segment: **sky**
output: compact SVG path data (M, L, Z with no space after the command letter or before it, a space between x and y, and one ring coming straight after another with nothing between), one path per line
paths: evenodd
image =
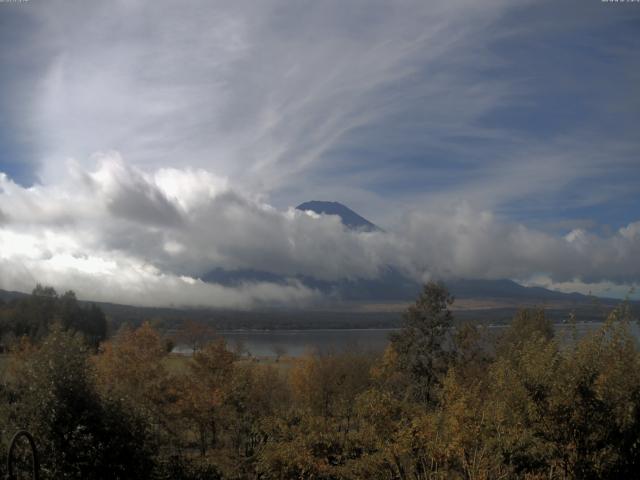
M28 291L38 282L76 291L81 298L139 304L258 308L265 305L308 305L323 301L321 294L295 280L302 274L325 280L374 278L389 265L418 280L457 278L510 278L526 285L623 297L640 283L640 2L464 0L432 1L152 1L116 0L100 2L26 0L0 4L0 289ZM309 200L340 201L385 230L380 232L349 232L336 218L297 211L292 207ZM199 279L214 268L264 270L288 277L287 283L248 283L235 288L204 283Z

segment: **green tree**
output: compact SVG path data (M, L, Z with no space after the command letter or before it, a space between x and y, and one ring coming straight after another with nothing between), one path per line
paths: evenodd
M103 402L95 387L95 376L88 359L88 350L82 338L65 331L58 325L54 325L39 349L29 348L17 356L13 369L13 402L9 418L15 428L28 428L37 439L42 459L43 478L56 479L112 478L119 479L139 478L151 469L152 462L146 430L140 422L116 404Z
M48 333L51 325L55 322L59 322L64 329L82 333L90 344L95 348L106 338L107 330L106 318L101 309L94 305L82 306L73 291L68 291L59 296L53 287L45 287L38 284L30 296L20 299L10 309L4 309L0 318L0 328L2 334L10 334L14 338L25 336L37 341L45 337Z
M68 291L58 298L56 310L61 323L64 328L76 332L80 332L91 346L97 348L100 342L105 340L107 332L107 325L106 318L102 310L94 304L87 306L81 306L76 297L75 292Z
M453 317L449 307L453 302L453 298L442 283L430 282L423 287L423 291L413 305L409 307L405 313L402 329L398 333L391 335L391 344L397 354L398 368L410 378L410 391L414 399L425 404L433 404L437 396L437 390L440 385L452 358L452 342L450 336Z
M510 325L498 340L497 350L498 355L508 355L510 351L518 350L524 343L528 342L534 338L538 337L545 341L548 341L554 338L554 330L553 323L547 318L543 309L539 308L525 308L519 310L513 318Z

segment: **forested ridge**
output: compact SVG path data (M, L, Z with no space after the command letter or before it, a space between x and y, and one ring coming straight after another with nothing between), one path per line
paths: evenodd
M102 341L106 339L108 326L106 317L103 311L94 304L83 305L77 299L74 291L67 291L61 296L51 287L45 287L38 284L29 296L21 296L10 301L6 302L0 299L0 345L5 348L24 338L36 343L40 341L48 335L53 324L57 323L65 330L82 334L87 343L96 348Z
M31 296L0 304L0 327L4 349L0 395L1 453L6 456L8 442L15 431L24 427L35 435L41 458L41 477L47 479L469 479L556 479L635 478L640 462L640 351L630 329L635 319L626 303L612 310L601 328L583 337L558 338L543 310L522 309L500 336L471 323L453 328L452 299L444 285L430 282L404 314L402 330L392 336L383 354L353 351L309 355L266 363L253 361L231 350L222 339L193 342L193 356L185 357L170 353L171 341L149 323L136 327L122 327L107 338L107 322L100 308L80 305L71 291L59 296L52 288L38 286Z

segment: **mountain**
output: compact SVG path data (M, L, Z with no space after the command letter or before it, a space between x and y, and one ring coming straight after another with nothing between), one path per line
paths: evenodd
M252 282L256 283L261 282L283 284L287 284L287 279L280 275L268 272L251 269L241 269L227 270L220 268L215 268L201 277L204 282L214 283L230 287L234 287L244 283Z
M295 278L308 287L315 289L340 302L409 302L416 298L421 289L421 284L405 275L394 267L388 266L381 271L376 279L340 279L333 281L320 280L310 276L297 275ZM577 293L569 294L550 290L540 287L526 287L508 279L487 280L483 279L450 279L445 282L453 295L458 299L481 301L493 300L493 304L514 303L589 303L590 297ZM362 231L382 231L376 225L341 203L325 201L311 201L300 204L296 209L304 211L312 211L318 214L338 215L346 227ZM217 268L202 276L203 281L229 286L236 286L243 283L255 282L286 283L287 279L283 276L268 272L249 269L226 270Z
M312 211L317 214L334 215L339 216L343 224L348 227L355 230L370 231L382 231L379 227L374 224L339 202L321 201L308 201L297 206L296 209L303 211Z
M421 291L422 284L408 277L393 267L387 267L374 279L337 280L333 282L321 281L308 277L297 277L303 284L344 301L357 302L409 302L414 300ZM488 280L484 279L446 279L444 283L455 298L461 300L495 300L501 303L588 303L592 301L592 297L578 293L567 293L549 290L541 287L527 287L509 279Z
M567 293L549 290L542 287L527 287L508 279L487 280L485 279L454 279L445 282L452 294L458 298L481 298L508 299L522 301L555 301L578 302L587 302L591 300L591 297L578 293Z

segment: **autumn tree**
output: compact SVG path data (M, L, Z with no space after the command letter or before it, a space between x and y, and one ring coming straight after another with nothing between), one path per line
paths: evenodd
M555 339L536 331L526 339L521 339L511 349L503 350L489 370L488 403L495 406L492 418L494 434L488 438L500 439L495 451L502 457L502 462L511 468L513 476L536 475L551 478L629 478L640 460L638 441L640 437L640 359L636 341L630 333L628 321L617 321L615 312L603 326L573 343L562 345Z
M197 430L198 438L198 444L201 455L205 455L209 447L215 447L217 442L219 411L224 402L228 387L233 371L234 354L227 349L224 340L220 339L208 343L194 353L188 364L189 374L182 379L182 391L178 393L178 408L182 416Z
M338 354L309 354L302 358L293 368L291 374L291 383L294 394L299 404L310 410L313 414L326 419L333 417L344 417L345 421L352 415L353 403L357 395L368 387L371 381L369 374L373 360L365 354L357 352L346 352Z
M215 330L212 326L200 321L189 320L185 320L182 325L182 328L176 333L176 338L179 343L184 345L190 347L194 354L201 348L215 338L216 334Z
M287 415L291 406L290 399L290 390L286 378L278 368L270 365L261 365L253 363L235 364L232 378L228 386L224 403L220 410L219 423L225 433L224 448L217 457L218 463L229 477L236 475L241 478L256 478L258 471L257 462L269 442L273 440L271 436L271 425Z
M97 375L97 383L102 396L120 404L148 422L159 436L167 437L166 442L176 437L178 428L174 424L172 417L171 406L176 402L174 386L164 363L167 354L163 338L146 322L137 329L124 328L111 340L103 344L101 354L94 358Z
M365 453L358 436L358 396L370 387L372 359L369 355L356 352L346 352L338 354L307 354L293 368L290 375L290 381L293 397L293 408L282 412L278 418L272 419L267 430L269 441L265 446L260 457L259 468L262 473L268 472L276 478L344 478L354 459L358 459Z
M499 355L505 355L509 352L517 349L527 342L536 337L538 337L546 341L553 339L555 335L553 324L547 317L544 310L540 308L524 308L517 311L509 326L497 341L497 349Z
M487 369L491 364L495 356L495 346L496 336L488 328L468 322L463 324L456 329L453 336L453 340L455 356L451 366L455 369L455 373L460 381L467 381L470 383L475 383L483 378Z

